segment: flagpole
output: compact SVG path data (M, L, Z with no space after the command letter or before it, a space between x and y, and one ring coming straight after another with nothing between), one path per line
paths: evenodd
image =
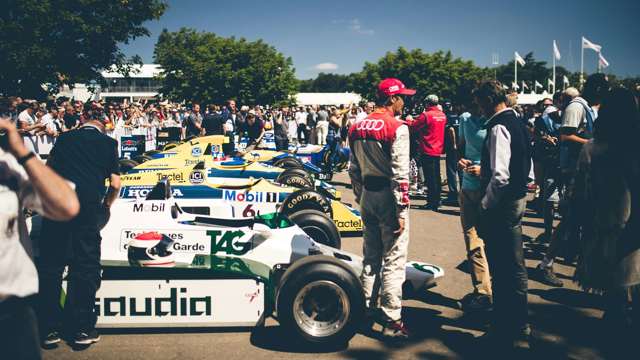
M583 78L584 68L584 38L582 38L581 41L581 62L580 81L580 87L582 86L584 77Z
M597 72L600 73L601 71L601 65L600 56L600 52L598 52L597 68Z
M555 43L555 39L554 41L554 47L552 55L553 59L553 92L555 93L556 75L556 55L555 50L556 46Z
M517 60L515 56L515 52L514 54L514 82L517 86Z

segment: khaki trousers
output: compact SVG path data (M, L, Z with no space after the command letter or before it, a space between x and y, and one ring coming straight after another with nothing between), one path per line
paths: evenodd
M459 194L460 216L466 248L472 283L476 292L481 294L492 295L491 282L491 278L485 250L485 246L484 242L478 235L476 229L476 225L478 221L481 205L480 205L484 192L480 190L472 190L462 189Z

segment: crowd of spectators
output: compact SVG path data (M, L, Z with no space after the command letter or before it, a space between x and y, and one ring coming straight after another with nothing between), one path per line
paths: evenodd
M144 100L135 102L121 101L90 101L84 102L61 98L54 101L42 102L15 97L11 97L7 99L10 105L9 116L25 139L29 148L34 150L35 140L29 141L32 137L44 135L54 139L64 132L78 127L86 122L85 112L89 110L100 112L108 135L116 138L123 135L143 135L160 128L178 127L182 129L181 135L183 139L196 136L221 134L245 137L251 142L261 139L264 130L273 130L278 149L285 150L289 144L314 144L323 145L336 143L337 146L346 146L346 134L350 125L373 111L374 103L368 103L363 106L353 105L327 106L287 106L275 107L267 105L237 106L235 100L228 100L224 104L174 103L168 101Z

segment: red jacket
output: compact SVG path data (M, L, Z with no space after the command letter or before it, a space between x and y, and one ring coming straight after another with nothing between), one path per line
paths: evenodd
M446 115L436 106L430 106L411 124L411 130L416 133L422 154L423 153L430 156L440 156L443 152L444 144L445 128L447 121Z

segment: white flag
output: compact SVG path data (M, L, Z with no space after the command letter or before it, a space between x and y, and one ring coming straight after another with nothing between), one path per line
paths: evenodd
M565 74L565 76L563 76L563 80L564 84L565 84L569 85L570 83L568 78Z
M512 82L512 88L518 90L519 88L519 86L514 82Z
M522 88L525 89L529 89L529 88L524 80L523 82L522 80Z
M535 87L536 89L540 87L541 88L544 86L541 84L536 80L535 83Z
M591 49L597 52L600 52L602 48L602 46L595 44L590 41L584 37L582 37L582 48L585 49Z
M517 51L514 53L515 61L521 66L525 66L526 63L524 59L519 55Z
M556 60L560 60L561 59L561 55L559 49L555 40L553 42L553 48L554 56Z
M502 87L504 90L508 90L510 88L508 86L504 85L502 85Z
M555 86L552 80L553 79L548 79L548 86Z
M605 68L609 66L610 65L608 61L603 57L602 53L600 53L598 54L599 58L599 65L601 68Z

